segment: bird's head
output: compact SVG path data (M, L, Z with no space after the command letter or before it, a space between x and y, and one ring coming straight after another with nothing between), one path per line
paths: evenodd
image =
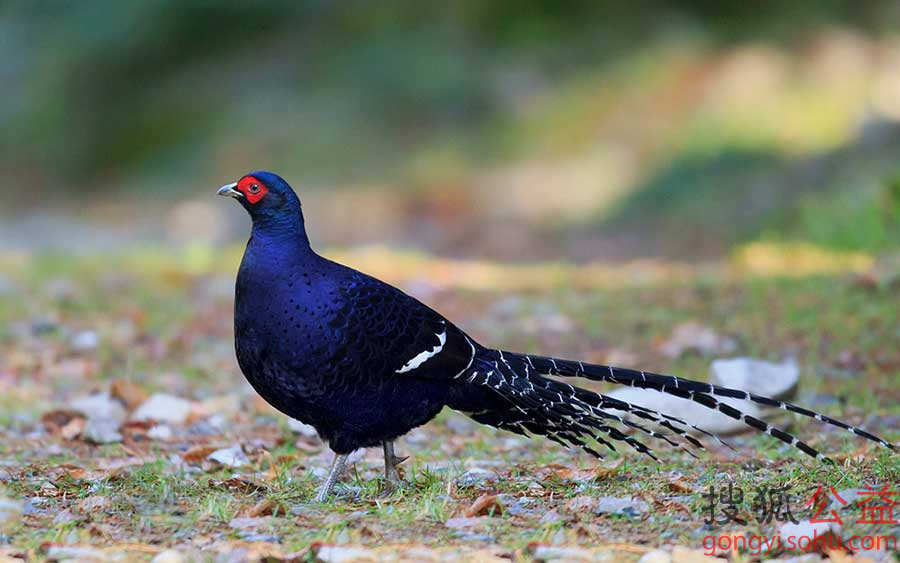
M295 192L285 180L276 174L266 171L255 171L245 175L236 182L225 185L218 189L217 194L234 198L247 210L254 223L254 228L273 228L278 229L289 228L299 226L302 230L303 222L300 202Z

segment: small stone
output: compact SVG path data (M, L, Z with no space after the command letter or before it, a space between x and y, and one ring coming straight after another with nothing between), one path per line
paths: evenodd
M566 503L566 509L572 512L593 512L597 507L598 503L598 499L585 495L570 498Z
M250 542L259 542L276 543L280 542L280 537L268 534L257 533L250 531L242 531L237 534L245 541Z
M47 550L45 554L48 561L60 561L86 563L97 563L111 560L110 557L103 550L92 547L57 545L51 545Z
M633 498L620 498L619 497L599 497L594 512L597 514L618 514L633 517L642 514L648 510L648 506L645 501Z
M681 546L677 546L673 548L671 556L672 563L707 563L710 561L710 557L703 551L694 549L689 549Z
M451 535L456 538L464 541L483 542L489 542L493 543L496 542L496 538L492 535L475 533L464 530L456 530L451 533Z
M58 561L85 562L101 562L108 561L109 557L100 549L88 547L71 546L51 545L47 549L45 553L47 560Z
M791 395L796 389L800 376L799 367L792 359L779 364L747 357L740 357L728 359L716 359L711 364L711 382L723 386L747 391L768 397L777 398L785 398Z
M821 556L817 554L808 553L806 554L788 558L783 558L775 560L778 563L821 563L823 560Z
M95 350L99 345L100 339L96 332L89 330L85 330L75 333L71 338L69 344L71 349L76 352L87 352Z
M513 516L521 516L534 514L543 504L539 499L528 497L519 497L521 498L512 497L512 495L503 494L497 496L505 508L507 506L506 513Z
M543 524L554 523L562 521L563 519L562 515L556 510L550 510L545 512L540 521Z
M480 526L487 522L490 519L484 515L479 517L457 517L448 519L445 523L445 527L452 529L466 529L475 528Z
M185 563L186 561L185 557L178 551L173 549L168 549L157 554L151 561L151 563Z
M677 397L652 389L644 389L628 387L613 390L608 394L617 399L677 418L713 434L724 435L747 430L749 428L742 421L733 419L716 410L710 409L693 401ZM757 404L737 399L716 397L720 402L738 408L741 412L756 418L762 418L762 410ZM609 409L626 417L632 417L627 413L613 409Z
M75 521L77 518L73 513L67 510L63 510L58 512L54 518L53 521L54 524L60 524Z
M207 459L215 462L227 467L238 467L250 464L240 445L234 445L234 446L217 450L208 455Z
M207 398L200 402L196 409L198 413L208 415L218 414L227 417L233 417L239 414L243 409L241 395L234 393L219 395Z
M654 550L644 554L638 561L638 563L671 563L672 559L669 553L661 550Z
M591 562L598 561L613 560L611 556L604 557L592 550L580 547L569 547L545 545L535 545L530 550L534 560L543 561L576 562Z
M317 438L318 434L314 427L294 419L288 419L288 428L293 432L309 438Z
M405 441L412 445L424 445L429 443L433 441L433 438L431 434L421 429L416 429L405 435Z
M797 539L794 544L795 550L808 551L820 551L828 545L826 536L831 535L840 536L841 524L834 522L818 522L814 523L807 520L802 520L797 524L790 522L785 523L779 530L782 538L788 538L792 536ZM812 544L815 537L815 545ZM804 537L808 539L803 540Z
M147 431L146 435L149 439L163 441L167 441L171 439L173 435L173 432L170 426L163 424L154 426Z
M119 431L120 423L113 419L101 418L89 418L86 422L82 434L83 438L87 441L96 444L104 444L117 443L123 441L123 436Z
M150 420L178 425L183 424L187 419L191 413L193 407L191 402L181 398L166 394L158 393L153 395L132 413L131 419L138 421Z
M486 469L475 468L467 471L457 479L457 486L469 487L488 482L498 481L499 477L497 473Z
M13 524L19 521L26 510L23 502L0 497L0 530L2 530L5 526Z
M258 527L266 524L271 521L271 517L235 517L229 523L229 527L236 529L249 529Z
M863 488L849 488L837 492L837 496L846 501L847 505L842 505L834 495L828 495L829 499L829 504L828 508L838 510L855 509L859 508L858 502L870 497L861 493L865 493L868 491ZM872 489L879 489L881 488L876 486Z
M315 554L315 559L324 563L347 563L374 560L374 553L370 550L361 548L330 545L324 545L317 550Z

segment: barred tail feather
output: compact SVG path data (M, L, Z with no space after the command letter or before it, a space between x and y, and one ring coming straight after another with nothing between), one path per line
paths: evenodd
M543 435L556 442L571 447L578 447L598 458L603 457L587 443L592 440L615 452L615 442L624 442L637 451L654 459L659 460L647 445L613 425L618 424L652 438L659 439L676 448L682 448L683 444L670 436L623 417L606 409L615 408L664 426L693 446L703 449L702 443L681 427L684 422L670 416L668 421L658 413L563 383L534 374L516 372L503 362L482 357L464 377L465 382L491 390L501 401L502 408L495 406L467 414L478 422L522 434ZM685 448L690 455L696 457L694 453Z
M652 389L695 402L712 410L716 410L757 430L768 434L798 449L808 455L823 460L828 460L813 448L789 433L784 431L716 399L715 396L741 399L799 414L842 429L879 444L896 452L897 446L876 435L833 418L790 403L754 394L749 392L681 378L635 370L546 357L497 351L498 356L509 369L563 377L577 377L646 389ZM608 408L620 408L608 404Z

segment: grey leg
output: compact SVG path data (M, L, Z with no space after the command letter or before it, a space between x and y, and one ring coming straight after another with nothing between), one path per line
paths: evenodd
M394 450L394 445L392 441L384 441L383 444L384 459L385 465L385 477L387 481L393 485L398 485L400 482L400 478L397 466L408 458L408 456L400 458L395 455Z
M325 502L345 465L348 455L346 454L335 454L335 456L328 475L317 494L316 498L316 502L320 503Z

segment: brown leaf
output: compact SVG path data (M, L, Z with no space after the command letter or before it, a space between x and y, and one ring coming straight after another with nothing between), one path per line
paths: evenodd
M556 465L552 466L553 472L558 479L582 482L608 479L615 474L623 462L622 458L606 464L582 469Z
M215 452L218 448L214 446L204 445L196 445L187 450L182 456L183 461L187 463L199 463L205 460L211 453Z
M498 515L503 514L504 508L502 504L499 500L496 495L488 494L483 494L475 500L473 504L468 508L465 514L467 517L484 516L493 514Z
M46 430L50 433L58 436L61 435L63 429L75 419L81 419L83 428L84 418L82 414L76 411L65 409L57 409L44 413L41 417L41 421Z
M274 501L270 499L263 499L246 512L246 516L251 517L270 516L276 514L286 514L286 509L282 503Z
M71 464L62 464L58 466L58 470L61 472L60 477L65 476L73 480L80 480L85 478L88 473L84 468Z
M73 440L81 435L86 425L86 419L79 417L73 418L59 430L59 435L66 440Z
M680 478L668 481L668 489L673 492L684 493L689 493L693 490L691 486L687 482Z
M616 474L621 466L624 462L624 458L619 458L619 459L597 466L594 471L595 475L594 480L605 480Z
M114 379L110 386L110 395L114 398L122 402L126 407L128 411L132 411L145 402L148 397L147 393L140 387L134 383L124 379Z
M239 492L245 492L249 493L266 491L267 487L261 484L255 482L245 477L237 476L225 480L219 481L210 480L208 485L212 488L225 488L232 491Z

